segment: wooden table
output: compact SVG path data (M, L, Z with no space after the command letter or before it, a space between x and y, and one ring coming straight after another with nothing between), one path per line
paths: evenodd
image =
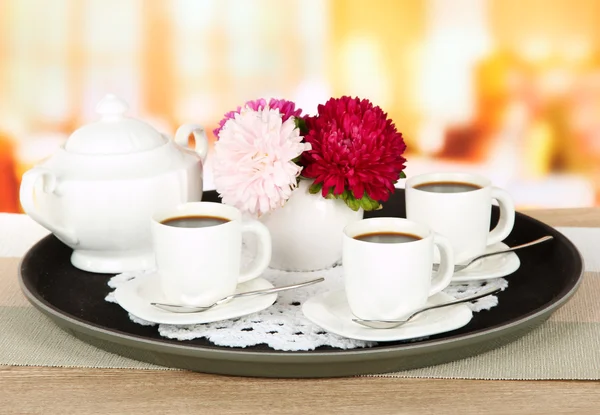
M381 413L466 414L600 414L600 382L584 381L499 381L375 378L360 377L333 379L269 379L228 377L181 371L27 367L0 366L0 414L132 414L252 414L370 414ZM600 226L600 208L532 211L526 213L554 226Z

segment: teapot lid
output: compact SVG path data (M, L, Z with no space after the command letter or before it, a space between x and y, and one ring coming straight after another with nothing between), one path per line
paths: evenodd
M128 109L127 103L113 94L108 94L96 105L96 112L102 117L99 121L85 125L76 130L69 138L64 147L67 152L81 154L107 155L135 153L153 149L166 143L166 138L148 124L140 120L124 116L124 114Z

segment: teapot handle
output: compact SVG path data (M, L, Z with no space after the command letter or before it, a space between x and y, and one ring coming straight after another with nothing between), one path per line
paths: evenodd
M53 225L38 209L35 200L35 187L38 180L42 180L42 188L45 193L52 193L59 196L56 191L58 181L56 175L46 168L37 167L28 171L23 175L20 190L20 202L25 212L34 220L49 230L66 243L72 245L80 244L78 239L73 231L60 226Z
M189 147L189 135L192 134L194 135L195 143L195 147L194 149L204 163L208 152L209 143L208 145L208 139L204 128L197 124L182 124L178 129L175 135L175 142L179 145L185 147Z

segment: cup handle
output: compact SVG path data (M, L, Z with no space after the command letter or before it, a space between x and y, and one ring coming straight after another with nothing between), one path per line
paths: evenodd
M450 284L454 271L454 265L455 265L452 245L447 238L439 234L434 234L434 243L438 248L440 252L440 266L438 271L434 275L429 293L429 297L443 290Z
M180 126L176 132L174 140L180 146L188 148L189 146L189 138L190 134L194 134L195 146L194 150L201 158L202 162L204 162L207 156L209 145L207 136L204 128L197 124L184 124Z
M20 190L20 201L24 211L34 220L50 231L67 244L74 245L80 244L78 239L73 231L57 225L53 225L49 219L38 210L35 198L35 187L38 180L42 180L42 187L44 192L60 196L57 191L58 180L55 174L46 168L37 167L28 171L23 175Z
M500 212L499 220L495 228L491 230L486 241L488 246L502 241L509 235L513 228L515 220L515 210L514 203L510 195L505 191L496 187L492 187L492 198L497 200L499 204Z
M257 250L256 257L251 267L247 270L241 273L238 279L238 283L246 282L259 276L268 268L271 259L272 249L271 235L267 227L257 220L247 220L242 225L242 233L251 233L256 235L257 239Z

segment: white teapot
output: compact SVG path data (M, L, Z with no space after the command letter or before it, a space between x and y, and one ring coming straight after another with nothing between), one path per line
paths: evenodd
M125 102L110 93L98 103L96 110L102 117L98 122L86 125L75 131L61 148L51 157L24 174L20 190L20 201L25 212L72 249L71 263L81 270L103 273L118 273L155 267L150 231L151 218L154 212L184 202L201 200L203 188L203 162L208 152L208 141L203 127L193 124L184 124L177 130L174 141L142 121L123 116L128 107ZM187 148L190 134L195 135L195 150Z

